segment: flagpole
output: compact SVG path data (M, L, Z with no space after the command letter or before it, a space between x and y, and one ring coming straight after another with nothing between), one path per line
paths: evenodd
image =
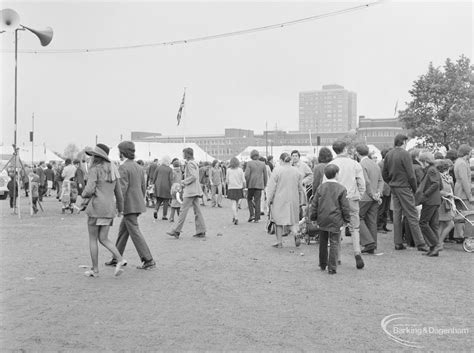
M32 145L32 166L34 163L34 112L32 115L32 131L30 137L30 138Z
M185 127L186 121L185 116L186 118L186 104L184 101L183 112L183 121L184 119L183 124L183 143L186 144ZM186 87L184 87L184 91L183 95L185 98L186 91Z

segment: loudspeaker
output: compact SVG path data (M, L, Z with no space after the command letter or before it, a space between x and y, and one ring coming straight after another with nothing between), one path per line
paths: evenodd
M11 9L4 9L0 11L0 27L2 31L14 31L14 30L19 28L20 22L20 18L18 14L18 13Z
M33 33L38 37L40 41L42 46L47 46L51 41L53 37L53 31L51 27L48 27L42 30L35 30L22 25L22 27L28 30Z

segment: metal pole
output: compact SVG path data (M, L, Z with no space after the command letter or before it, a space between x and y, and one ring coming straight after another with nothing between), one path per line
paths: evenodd
M31 138L32 146L32 166L34 163L34 114L33 112L32 119L32 134Z
M17 71L18 37L18 29L15 29L15 75L14 80L15 84L14 93L14 146L13 144L14 151L13 155L14 159L13 166L14 167L13 200L14 212L16 212L16 206L17 201L16 192L17 192L16 188L17 178L16 179L17 171ZM18 214L19 219L21 214Z
M183 127L183 143L186 144L186 133L184 124L186 123L185 117L186 118L187 118L185 112L186 114L186 102L184 102L183 111L182 110L182 115L181 119L183 120L184 118ZM184 91L183 95L185 98L186 87L184 87Z
M268 129L267 122L266 120L265 128L265 132L266 148L266 157L268 157Z

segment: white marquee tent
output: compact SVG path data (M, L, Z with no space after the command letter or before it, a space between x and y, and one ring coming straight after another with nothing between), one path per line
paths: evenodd
M273 146L268 148L268 154L273 156L275 162L278 160L280 155L284 152L290 153L294 150L298 150L301 156L302 160L307 162L313 158L318 156L320 148L325 147L330 149L334 156L336 155L332 149L332 146ZM257 150L261 156L265 156L266 152L266 146L249 146L236 157L242 161L246 161L250 160L250 152L253 150ZM381 161L381 155L380 151L376 146L372 145L368 145L370 154L371 152L377 157L377 161Z
M43 161L47 163L52 161L59 162L64 160L57 155L51 150L44 145L35 145L32 155L32 145L26 145L24 146L20 146L18 151L20 159L27 164L31 163L33 157L33 162L36 163ZM13 151L12 146L0 146L0 153L2 161L8 161L12 157Z
M212 162L214 158L208 154L195 143L168 143L146 142L134 142L135 146L135 160L142 160L145 162L153 161L156 157L159 160L166 156L170 157L171 159L176 158L183 159L183 149L190 146L194 152L194 158L197 162L204 161ZM109 153L110 160L119 161L119 156L118 147L114 146Z

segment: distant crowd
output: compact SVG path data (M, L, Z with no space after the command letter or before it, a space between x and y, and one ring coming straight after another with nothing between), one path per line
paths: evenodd
M242 200L246 200L248 207L248 223L259 223L266 214L266 230L276 236L275 248L283 248L283 237L291 237L298 247L311 228L319 244L319 267L334 275L340 262L340 244L343 236L350 235L357 270L364 267L363 254L375 254L379 249L377 234L389 232L388 223L393 223L394 249L399 251L413 246L428 257L438 257L445 242L460 242L465 238L465 220L460 211L469 211L472 201L470 160L473 149L467 145L443 153L417 149L406 150L407 135L396 135L393 148L381 151L382 160L376 161L366 144L350 145L343 141L335 141L331 148L320 148L317 160L306 164L297 150L282 154L276 162L272 156L263 157L255 150L251 152L250 161L240 161L235 157L228 161L195 162L192 148L184 148L182 156L166 157L148 164L135 160L135 147L133 142L125 141L119 144L121 162L117 164L109 160L109 147L99 143L94 149L86 151L87 159L66 160L62 163L40 163L36 166L25 166L19 170L21 188L31 200L32 211L36 214L44 198L53 196L61 203L60 212L78 213L83 211L87 214L92 266L85 274L91 277L98 277L98 241L112 253L112 259L105 264L115 267L115 274L120 275L127 263L122 257L129 236L131 237L142 262L141 269L152 269L156 265L138 223L138 216L152 206L154 220L170 221L172 225L166 234L180 240L188 211L192 208L195 215L195 238L206 237L207 227L201 208L205 206L224 208L230 203L232 223L238 226ZM109 229L117 215L122 218L115 244L108 240ZM8 186L10 193L10 207L14 207L13 177Z

